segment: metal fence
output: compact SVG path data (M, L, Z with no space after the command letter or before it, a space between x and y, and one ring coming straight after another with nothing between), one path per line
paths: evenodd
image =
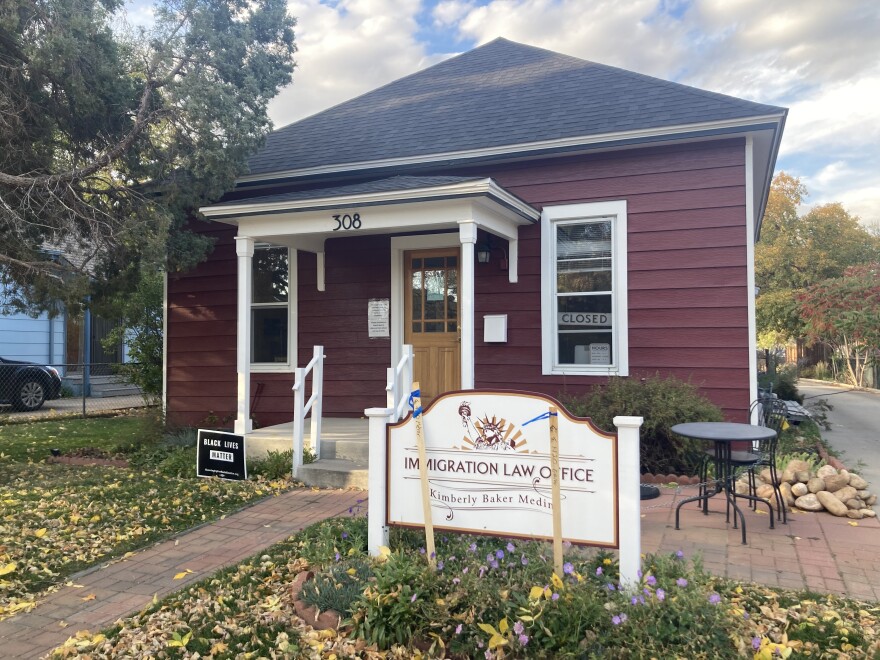
M110 411L144 407L157 403L131 382L130 370L138 365L108 362L81 364L18 364L0 361L0 420L12 421L16 419L40 418L63 415L86 416L105 413Z

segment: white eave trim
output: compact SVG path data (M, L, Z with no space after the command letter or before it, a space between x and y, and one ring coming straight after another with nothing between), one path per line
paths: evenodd
M621 141L663 137L680 136L707 131L738 129L746 129L757 124L783 122L786 116L782 113L720 121L698 123L629 131L625 131L516 144L488 148L437 153L388 159L354 162L241 176L236 179L236 184L290 178L383 168L387 168L434 163L438 161L462 160L536 151L561 149Z
M540 212L499 186L490 178L425 188L351 194L338 196L257 203L232 204L202 207L198 210L207 217L217 218L250 214L320 209L324 207L423 201L439 198L479 196L483 195L491 197L512 209L520 215L532 222L537 222L540 218Z

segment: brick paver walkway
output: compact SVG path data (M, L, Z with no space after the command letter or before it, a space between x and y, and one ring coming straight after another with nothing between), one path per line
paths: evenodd
M119 618L138 611L150 603L155 593L161 598L207 576L223 567L234 564L287 537L306 526L325 518L343 514L367 494L356 491L296 489L263 501L225 518L182 534L144 550L127 559L92 569L74 577L73 582L82 588L66 587L50 595L31 612L0 622L0 658L40 658L80 629L98 631L111 625ZM193 571L182 579L174 580L174 575L187 570ZM93 593L94 600L82 600Z
M875 562L880 553L880 524L876 517L854 521L847 518L837 518L826 512L815 513L799 512L788 515L788 524L777 523L774 530L769 529L769 515L756 513L744 505L747 529L747 545L741 545L741 532L725 522L724 499L720 495L710 500L710 514L706 517L691 503L681 509L680 530L675 530L674 503L695 493L688 491L678 496L666 491L659 499L642 502L642 552L665 552L682 550L690 557L699 552L707 570L715 575L789 589L810 589L817 592L832 593L867 600L880 600L880 567Z
M123 616L139 611L157 594L160 599L228 565L234 564L316 521L344 513L359 500L365 500L366 492L299 489L275 497L145 550L128 559L85 572L73 578L82 588L65 588L49 596L31 612L0 623L0 655L4 658L39 658L80 629L101 630ZM674 530L674 504L692 492L680 494L665 490L659 499L642 502L642 552L684 552L690 557L700 553L706 569L713 574L785 588L840 594L867 600L880 600L880 568L874 564L880 553L880 521L866 518L851 526L850 520L825 513L797 513L789 516L789 523L770 531L768 517L745 508L749 544L742 546L740 532L725 522L723 497L711 499L710 515L705 516L692 504L682 509L680 530ZM173 580L174 575L188 569L194 572L179 580ZM84 601L83 597L94 593L94 600Z

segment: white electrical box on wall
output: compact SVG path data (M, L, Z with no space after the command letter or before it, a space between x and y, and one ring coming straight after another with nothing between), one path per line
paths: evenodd
M507 343L507 314L499 314L497 315L484 315L484 342L489 343Z

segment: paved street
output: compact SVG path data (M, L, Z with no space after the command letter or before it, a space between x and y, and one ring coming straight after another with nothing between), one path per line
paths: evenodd
M818 398L824 398L835 408L827 414L832 430L822 430L823 438L836 450L842 453L842 461L849 468L856 469L869 482L872 491L880 487L880 391L854 391L849 388L815 380L801 379L798 383L798 389L805 396L804 405L808 408L810 403Z

